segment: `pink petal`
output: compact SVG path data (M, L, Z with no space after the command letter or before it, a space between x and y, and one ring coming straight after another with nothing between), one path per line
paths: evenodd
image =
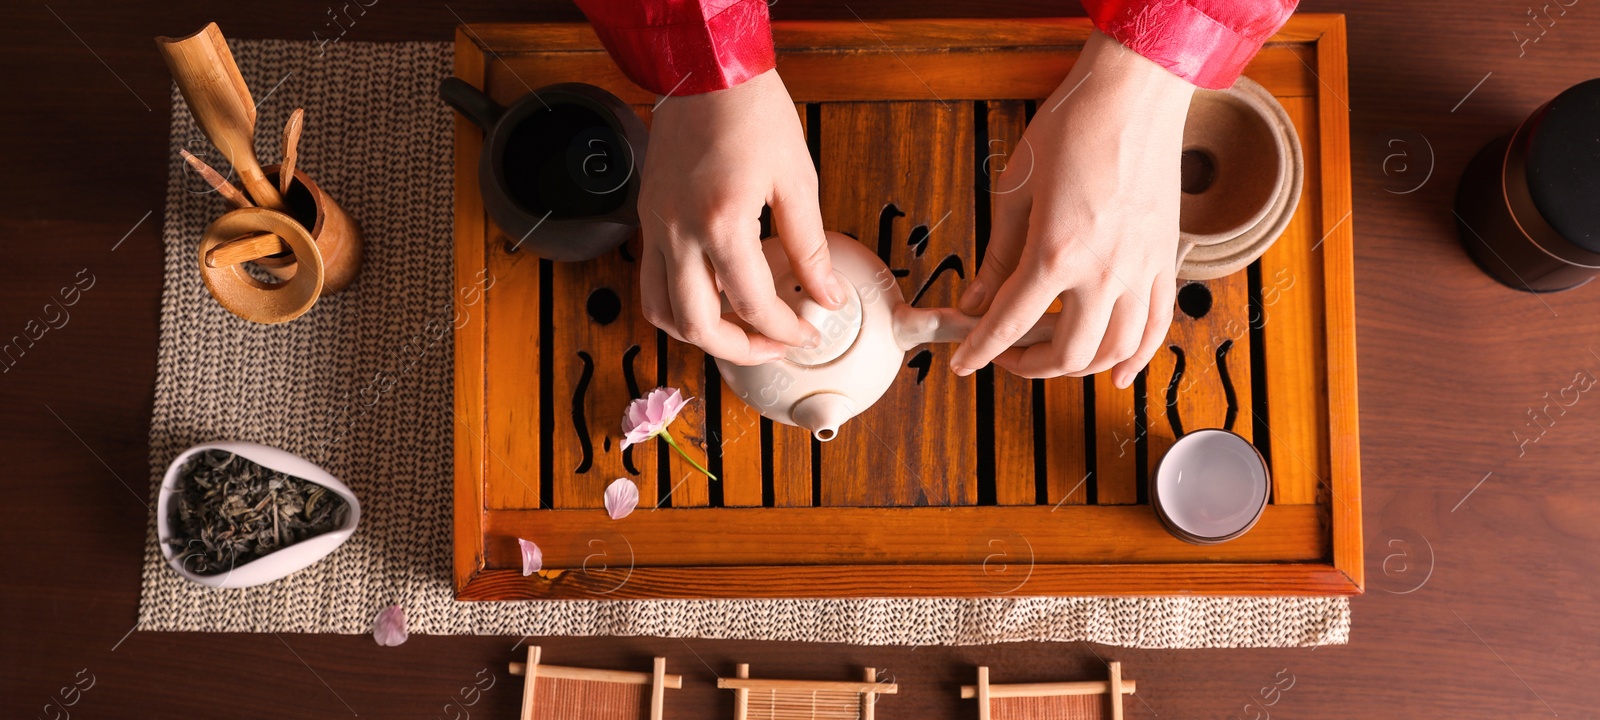
M625 449L631 445L642 443L654 437L661 432L661 428L650 425L645 426L628 431L624 437L621 448Z
M644 414L644 405L642 397L629 403L625 410L622 421L622 429L624 433L632 433L638 428L646 424L647 420Z
M527 540L518 538L522 562L522 574L526 577L542 569L542 552L536 544Z
M664 426L666 413L664 408L667 395L665 388L656 388L648 393L645 397L647 404L647 415L651 423Z
M678 390L674 389L671 396L666 400L665 413L663 425L668 425L674 420L693 398L683 398Z
M392 605L379 612L375 619L373 637L378 644L384 646L396 646L405 642L408 636L405 611L400 605Z
M609 485L604 496L604 504L611 519L618 520L627 516L637 507L639 500L639 492L635 483L628 479L620 478Z

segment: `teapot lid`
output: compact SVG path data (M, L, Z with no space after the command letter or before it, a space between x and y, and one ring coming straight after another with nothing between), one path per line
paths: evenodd
M837 359L853 346L859 336L863 318L861 299L853 283L835 271L835 275L846 294L846 301L839 310L831 310L813 300L791 273L786 272L775 281L779 297L801 317L817 329L821 337L821 343L815 348L791 347L784 356L787 361L803 367L819 366Z

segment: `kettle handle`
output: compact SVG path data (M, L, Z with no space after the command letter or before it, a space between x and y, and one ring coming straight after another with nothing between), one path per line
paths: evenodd
M477 88L459 78L449 77L442 81L439 87L439 97L460 112L486 133L489 133L504 113L505 109Z

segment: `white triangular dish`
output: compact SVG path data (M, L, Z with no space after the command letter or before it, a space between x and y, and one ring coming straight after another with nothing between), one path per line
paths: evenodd
M157 515L158 541L164 556L176 572L193 582L214 588L243 588L267 583L284 577L311 565L325 557L345 542L356 530L360 517L360 503L351 491L340 481L313 463L280 449L248 442L216 442L194 446L181 453L172 461L164 477L158 498ZM171 536L169 502L180 488L182 468L194 454L214 449L228 452L267 468L323 487L343 498L350 507L345 523L339 528L281 549L217 575L199 575L185 569L175 555L168 541Z

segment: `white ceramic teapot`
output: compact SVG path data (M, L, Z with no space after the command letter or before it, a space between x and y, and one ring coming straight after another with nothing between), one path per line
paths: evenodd
M747 403L771 420L808 429L819 441L833 440L841 424L874 404L889 388L912 348L928 342L961 342L980 319L952 308L922 309L907 304L889 268L861 243L844 234L826 232L833 269L848 297L840 310L830 310L811 299L796 280L780 244L774 238L763 243L763 252L773 273L778 296L820 331L822 342L816 349L791 348L781 361L743 367L717 358L722 379ZM1046 314L1016 345L1025 346L1050 340L1056 315Z

